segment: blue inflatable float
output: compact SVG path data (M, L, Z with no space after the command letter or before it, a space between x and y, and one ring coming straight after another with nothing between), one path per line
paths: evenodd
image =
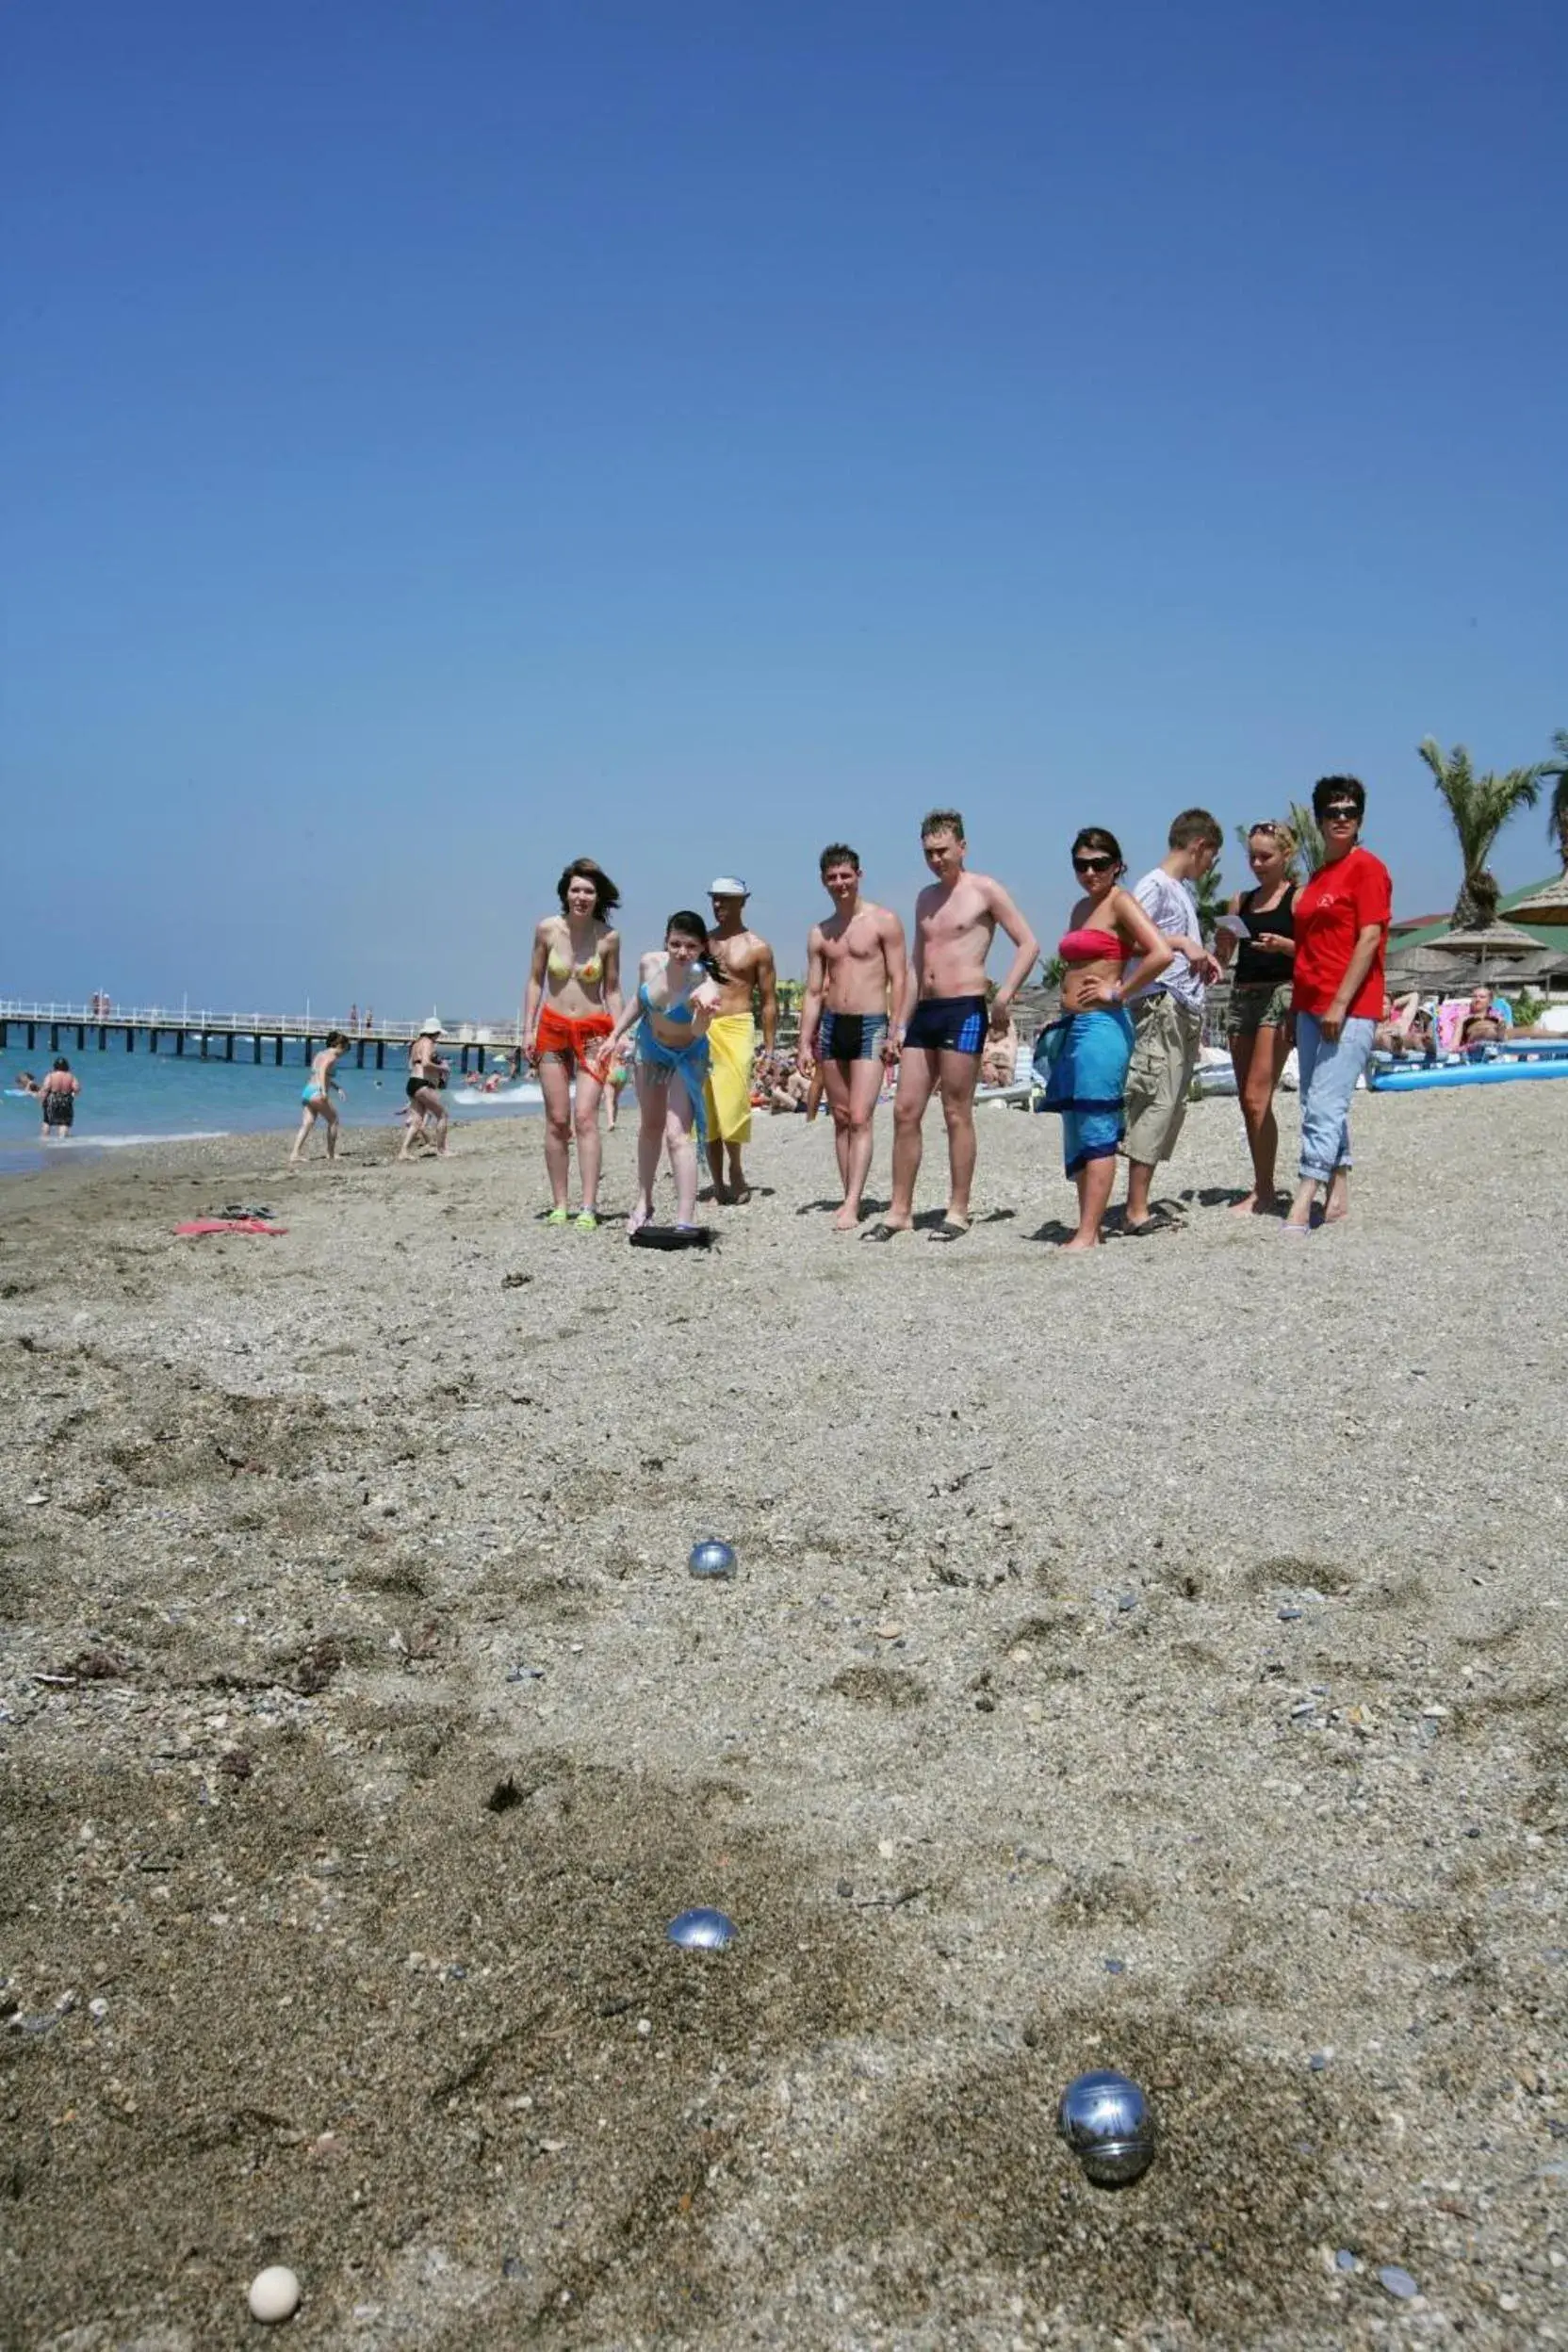
M1419 1091L1450 1087L1568 1078L1568 1055L1548 1057L1413 1068L1399 1065L1368 1069L1368 1085L1374 1091Z

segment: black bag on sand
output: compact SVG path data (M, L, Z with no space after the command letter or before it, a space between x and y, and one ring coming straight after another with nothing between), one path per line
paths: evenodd
M645 1224L630 1236L631 1246L667 1250L711 1248L716 1238L710 1228L684 1230L675 1227Z

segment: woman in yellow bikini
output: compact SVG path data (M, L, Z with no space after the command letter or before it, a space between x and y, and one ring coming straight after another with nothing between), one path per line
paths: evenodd
M539 1077L546 1116L545 1158L553 1200L547 1222L563 1227L569 1222L568 1189L571 1136L576 1132L581 1199L576 1225L580 1232L596 1229L601 1147L598 1116L604 1083L595 1058L622 1010L619 935L608 919L620 901L613 882L593 859L580 857L564 869L557 885L562 914L546 916L536 928L524 1005L522 1051Z

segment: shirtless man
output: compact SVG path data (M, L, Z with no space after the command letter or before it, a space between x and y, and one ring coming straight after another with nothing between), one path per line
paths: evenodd
M844 1199L834 1219L835 1231L855 1230L874 1150L873 1121L884 1077L898 1053L890 1030L902 1014L907 967L904 929L895 913L860 896L861 870L858 855L844 843L833 843L823 851L819 870L836 912L808 936L807 988L802 1010L798 1062L803 1074L820 1069L834 1122L836 1152Z
M930 811L922 825L922 851L935 879L917 898L914 954L906 988L906 1023L893 1042L903 1050L894 1118L891 1202L886 1218L867 1237L881 1242L912 1229L914 1190L922 1159L922 1123L931 1094L939 1086L948 1135L950 1179L947 1212L932 1238L947 1242L967 1236L971 1220L971 1193L976 1152L972 1102L987 1030L1004 1031L1015 999L1039 957L1038 940L1005 890L993 877L966 872L963 821L956 809ZM1015 956L987 1012L986 964L998 926L1015 945Z
M721 875L709 888L715 922L709 934L709 947L720 973L721 1003L709 1026L710 1066L705 1100L709 1160L715 1200L725 1205L751 1199L742 1164L742 1147L750 1139L752 1067L756 1047L753 1009L755 1000L760 1025L762 1053L772 1056L777 1021L776 974L773 952L767 941L745 926L744 908L748 893L743 880Z

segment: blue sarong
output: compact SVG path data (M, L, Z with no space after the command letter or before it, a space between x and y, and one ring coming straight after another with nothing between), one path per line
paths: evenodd
M1045 1086L1044 1109L1062 1114L1065 1171L1071 1179L1091 1160L1115 1155L1125 1133L1125 1085L1134 1041L1134 1026L1124 1008L1097 1008L1059 1019L1046 1029L1037 1044L1033 1066Z
M663 1077L678 1073L681 1076L694 1114L694 1133L698 1149L707 1149L705 1089L710 1051L706 1034L678 1048L670 1047L657 1037L646 1016L638 1024L636 1059Z

